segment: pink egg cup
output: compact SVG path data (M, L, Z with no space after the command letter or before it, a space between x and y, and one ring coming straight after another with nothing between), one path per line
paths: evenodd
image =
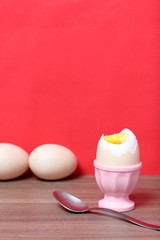
M142 164L141 162L138 164L124 167L122 166L108 166L101 164L95 160L94 162L95 172L95 177L98 185L101 190L104 194L104 198L100 200L99 201L98 203L99 207L112 209L121 212L129 211L133 209L134 209L135 205L134 201L130 200L129 195L134 189L138 181L140 170Z

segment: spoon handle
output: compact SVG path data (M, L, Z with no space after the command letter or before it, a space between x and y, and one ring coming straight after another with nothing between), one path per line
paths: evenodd
M144 222L134 218L123 213L109 209L103 208L90 208L89 211L94 210L100 210L105 211L120 217L122 219L127 220L127 221L142 227L148 228L154 230L160 231L160 226L155 225Z

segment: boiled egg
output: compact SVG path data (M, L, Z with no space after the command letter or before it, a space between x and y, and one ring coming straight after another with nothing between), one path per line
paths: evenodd
M0 143L0 180L8 180L19 177L20 176L25 173L28 169L28 153L20 147L17 146L12 144L6 143Z
M96 157L96 161L97 161L102 164L110 166L126 166L138 164L140 162L139 157L139 147L138 142L136 137L131 130L127 129L122 130L120 133L111 135L102 135L98 143Z
M77 159L74 153L69 149L61 145L53 144L44 144L34 149L31 153L29 157L29 166L32 172L39 178L46 180L55 180L64 178L68 176L74 172L77 166Z

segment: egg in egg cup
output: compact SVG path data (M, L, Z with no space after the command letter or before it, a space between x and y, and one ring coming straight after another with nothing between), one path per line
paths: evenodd
M96 159L94 161L95 173L95 177L98 185L100 189L104 194L104 198L98 202L99 207L107 208L115 210L121 212L129 211L134 209L135 205L134 201L130 200L129 196L136 186L139 177L140 171L142 164L139 160L139 148L137 140L134 134L128 129L124 129L120 134L116 134L108 136L102 135L98 143Z

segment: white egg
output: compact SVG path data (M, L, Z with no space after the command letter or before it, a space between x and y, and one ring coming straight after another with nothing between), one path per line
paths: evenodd
M109 142L108 142L104 139L104 135L102 135L98 143L97 151L96 156L96 160L102 164L112 166L126 166L138 164L140 162L139 157L139 147L138 142L135 135L134 136L133 132L128 129L125 129L120 132L120 135L121 134L125 133L128 136L126 141L121 143L122 144L116 144ZM114 135L110 135L111 137L114 136ZM119 135L119 134L115 134L115 135Z
M74 172L77 166L77 161L76 157L72 151L65 147L60 145L54 144L45 144L38 147L32 151L29 157L29 166L33 173L38 177L45 180L55 180L64 178L68 176Z
M21 148L15 145L7 143L0 143L0 180L7 180L19 177L27 171L29 166L28 163L28 155L26 151L25 151Z

